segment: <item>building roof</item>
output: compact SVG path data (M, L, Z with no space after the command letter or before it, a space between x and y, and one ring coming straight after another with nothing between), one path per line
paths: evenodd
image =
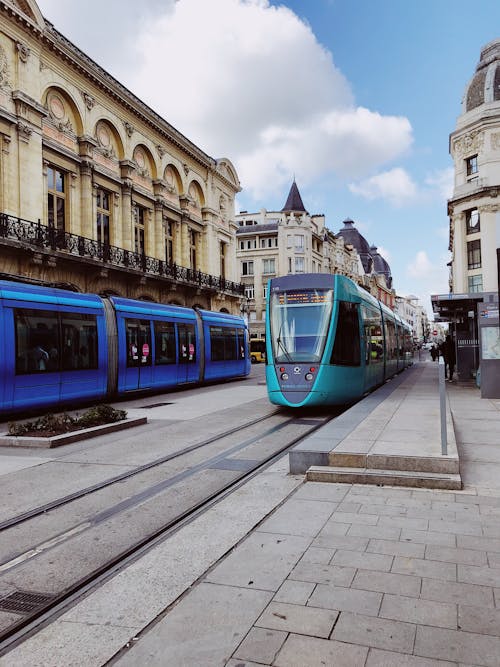
M307 213L297 186L295 180L294 180L291 187L285 204L281 212L303 212Z
M480 60L476 68L476 72L469 83L466 89L463 102L463 111L466 112L476 108L485 103L500 101L500 38L487 44L481 49Z
M366 274L371 273L372 265L372 259L368 242L366 240L354 226L354 221L348 218L343 221L343 226L336 236L344 238L344 244L351 244L357 251L363 265L363 268Z
M385 276L387 288L392 288L392 277L390 267L386 260L380 255L376 246L372 245L370 248L370 253L373 260L373 272L377 274L381 274Z
M278 229L278 223L268 223L264 224L242 225L235 231L237 235L247 234L251 234L271 232L276 232Z

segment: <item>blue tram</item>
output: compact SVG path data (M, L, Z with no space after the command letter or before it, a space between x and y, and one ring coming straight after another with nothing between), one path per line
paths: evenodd
M345 276L315 273L279 277L269 281L266 320L266 342L267 348L266 379L269 398L272 403L292 407L348 404L359 398L412 363L412 337L410 327L395 313Z
M251 368L246 324L242 318L227 314L115 297L106 298L36 285L0 280L0 415L47 407L70 406L91 400L107 400L139 390L160 391L181 385L220 381L247 376Z

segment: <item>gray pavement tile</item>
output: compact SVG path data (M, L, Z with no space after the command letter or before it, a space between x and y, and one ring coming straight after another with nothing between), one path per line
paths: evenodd
M331 516L331 521L344 523L351 524L357 524L376 525L378 521L378 517L375 515L371 515L354 513L342 512L337 511Z
M473 549L491 552L500 553L500 539L487 537L476 536L474 537L466 535L457 535L457 547L467 549Z
M496 568L500 568L500 555L499 553L491 552L487 552L487 562L489 566L489 567Z
M378 526L394 526L409 530L428 530L429 521L425 518L417 518L394 516L383 516L379 518Z
M274 663L274 667L321 667L326 665L335 665L335 667L364 667L368 651L366 647L352 645L341 642L294 634L290 634Z
M272 664L277 654L287 637L287 633L274 630L253 627L240 645L234 653L233 657L239 659L241 664L241 660L247 661L249 660L259 664Z
M450 499L449 501L441 500L436 500L432 502L432 509L435 510L451 511L458 512L470 515L471 518L476 518L479 514L479 509L477 503L465 501L461 499L460 500L455 497L455 500Z
M263 663L257 663L247 660L246 659L243 663L241 659L232 659L225 663L225 667L269 667L270 663L267 664Z
M350 524L346 523L332 522L334 521L329 520L320 532L317 537L320 537L346 535L347 531L349 530Z
M484 537L496 537L496 538L500 537L500 522L491 523L491 518L488 518L487 523L483 520L481 523Z
M314 582L309 582L294 580L286 580L273 597L273 601L291 604L305 605L310 597L316 585Z
M202 582L177 604L170 611L163 619L151 628L133 648L120 659L120 665L134 667L141 665L209 665L223 664L231 656L270 600L271 594L266 591L252 590L229 586L211 584ZM82 662L80 664L95 665L103 662Z
M477 585L457 582L443 582L433 579L423 579L420 597L423 599L454 603L457 604L463 603L465 600L471 605L493 608L495 605L491 587Z
M455 604L425 600L397 595L391 595L385 594L382 603L379 616L384 618L418 624L455 629L457 629L457 608Z
M259 532L266 532L278 534L295 535L310 537L316 536L337 507L337 503L333 503L325 501L316 501L301 499L297 500L293 497L272 513L270 517L259 526Z
M458 605L458 627L463 631L489 635L500 636L500 610L481 607L470 606L465 604Z
M299 562L302 563L308 563L329 564L335 552L335 549L329 548L324 548L312 546L311 545L304 553L302 557Z
M438 546L436 545L427 545L425 551L425 558L431 560L478 566L487 565L487 560L486 553L482 551L477 551L470 549L462 549Z
M289 575L290 580L304 581L308 582L346 586L350 586L354 576L356 569L352 567L346 567L299 562Z
M330 564L341 566L348 566L360 569L389 572L393 561L393 556L384 554L377 554L365 552L338 549L335 553Z
M458 565L458 574L457 572L458 581L465 583L469 583L496 587L500 587L500 569L483 566Z
M331 484L328 482L307 482L301 485L294 494L292 498L306 500L325 500L329 502L336 503L342 502L348 493L351 486L350 484Z
M339 504L336 511L340 513L358 513L362 506L360 503L356 503L347 501L343 501L343 502Z
M396 555L419 558L423 558L425 553L426 545L422 544L410 542L404 542L392 540L371 539L366 549L367 552L392 555L396 556Z
M358 570L350 587L363 590L404 595L414 597L419 597L421 586L421 578L415 576L392 573L377 572Z
M346 612L342 612L332 634L332 639L366 646L370 646L408 653L412 651L416 628L413 624L406 623Z
M350 550L365 551L369 541L368 538L331 534L324 531L313 541L313 547L318 547L326 549L337 549L341 548ZM348 524L337 524L340 525L344 525L348 529Z
M451 533L443 533L427 531L411 530L403 529L401 533L400 540L403 542L414 542L424 544L431 544L449 547L455 547L457 544L456 536Z
M365 667L456 667L456 663L453 662L429 659L407 654L398 653L371 648L369 652Z
M414 654L426 657L483 665L487 667L498 667L500 652L500 638L478 634L447 629L418 626L415 643Z
M468 536L482 535L482 529L479 522L474 522L470 520L466 521L457 521L453 522L447 521L439 521L431 519L429 522L429 530L441 533L450 533Z
M249 535L242 544L207 574L206 580L210 582L263 590L276 591L281 585L298 560L309 545L309 537L276 535L269 533L254 532Z
M371 616L377 616L379 611L383 593L360 590L349 588L318 584L308 602L308 605L322 608L359 613Z
M453 563L435 561L401 556L396 556L393 563L391 571L400 574L410 574L416 576L447 581L457 581L457 565Z
M35 635L29 638L0 659L1 667L58 667L62 665L66 667L82 667L82 665L103 665L134 636L139 628L118 627L110 625L92 625L92 635L89 639L88 625L74 622L66 622L58 621L44 628Z
M291 604L271 602L256 621L254 626L287 632L298 633L328 639L340 612L327 609Z
M349 536L385 539L399 539L402 530L398 527L384 526L375 526L356 524L352 524L347 532L348 537Z
M363 504L359 510L359 514L363 514L384 516L406 516L407 512L407 508L405 506L398 504L390 505L392 504Z

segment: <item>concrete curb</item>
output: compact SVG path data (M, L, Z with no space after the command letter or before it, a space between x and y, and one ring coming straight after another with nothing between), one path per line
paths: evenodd
M0 436L0 446L28 447L39 448L51 448L60 446L106 434L115 432L147 423L147 417L140 417L102 425L55 436L49 437Z

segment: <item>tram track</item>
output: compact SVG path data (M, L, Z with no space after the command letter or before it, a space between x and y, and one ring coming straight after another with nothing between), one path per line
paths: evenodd
M190 506L177 513L173 518L132 544L53 595L49 596L38 608L0 633L0 656L52 621L81 597L100 585L155 546L169 537L182 527L202 514L282 457L292 447L307 435L324 425L332 416L307 420L286 416L282 422L255 434L156 486L148 488L114 507L107 508L93 518L93 525L104 522L118 512L129 512L139 503L151 498L178 483L194 477L202 470L213 469L239 452L255 446L266 437L271 437L301 423L303 427L295 438L287 437L282 445L273 449L267 456L249 465L232 479L223 483ZM163 463L200 448L221 438L221 434L161 459ZM228 430L224 436L240 432L280 413L274 412L269 415L259 418L240 427ZM160 459L118 476L122 482L144 468L148 469L161 464ZM20 515L20 524L43 513L39 507L39 512L31 517ZM95 486L102 488L110 485L113 481L108 481ZM79 497L93 492L88 490L79 491ZM12 566L15 570L20 564L13 562ZM63 499L59 499L61 508ZM66 499L65 504L72 502Z
M217 434L203 441L184 448L178 451L159 458L130 470L112 477L106 480L84 488L60 498L42 505L0 522L0 532L18 525L24 522L70 503L78 499L112 485L131 478L144 472L209 445L219 440L234 434L279 414L279 410L275 410L267 415L255 419L246 423Z

